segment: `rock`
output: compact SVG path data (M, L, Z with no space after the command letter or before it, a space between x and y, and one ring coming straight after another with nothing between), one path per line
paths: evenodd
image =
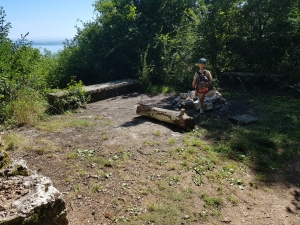
M178 106L180 109L183 108L187 110L188 109L193 109L194 107L194 102L191 100L182 100Z
M19 159L21 160L14 161L9 164L5 169L0 170L0 177L3 176L7 177L12 176L19 176L17 175L24 176L29 176L31 173L29 169L28 168L27 164L25 160Z
M239 124L247 124L249 123L258 121L258 119L253 116L249 114L242 114L244 115L239 115L233 116L229 118L230 120Z
M231 223L231 220L229 218L225 218L220 221L223 223Z
M188 94L186 93L180 93L179 95L182 99L186 99L188 96Z
M179 95L176 99L175 97L174 103L178 103L181 99L181 97Z
M0 224L3 225L29 224L32 225L67 225L68 221L66 217L66 209L65 202L61 193L55 188L54 188L50 179L45 177L41 176L35 174L30 176L23 176L0 178L1 183L9 184L9 191L13 194L4 196L6 205L4 207L1 211L7 212L4 217L0 218ZM28 192L28 193L20 197L15 190L24 187L25 182L33 183L32 188Z
M210 97L211 99L211 97L216 98L220 98L221 99L222 98L222 94L220 93L216 90L211 90L207 92L206 97Z
M55 188L54 188L50 179L40 175L34 174L28 169L26 161L22 159L8 163L7 162L3 164L4 159L8 158L7 153L3 150L1 150L1 164L0 173L0 220L0 225L23 225L27 224L34 225L67 225L68 221L66 217L66 209L65 202L61 193Z
M209 110L214 108L213 103L209 102L204 102L205 110Z
M215 109L219 109L221 106L217 103L216 103L213 105Z
M191 217L189 215L185 215L184 218L185 219L189 219Z
M105 213L104 216L105 218L112 219L113 217L114 216L109 213Z

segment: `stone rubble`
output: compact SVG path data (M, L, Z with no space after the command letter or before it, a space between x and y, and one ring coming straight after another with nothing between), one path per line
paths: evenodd
M187 110L192 109L199 110L199 101L197 96L195 96L195 91L189 91L186 93L180 93L178 97L176 97L173 104L177 104L176 105L179 109L183 108ZM221 105L226 103L226 99L222 98L222 95L216 90L210 90L206 95L204 100L205 110L217 109L221 110L222 109Z

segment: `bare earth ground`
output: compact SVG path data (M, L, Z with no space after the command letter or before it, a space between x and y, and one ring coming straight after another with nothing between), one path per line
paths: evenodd
M32 127L22 127L8 132L20 134L32 142L33 151L18 149L9 153L13 158L22 157L28 162L29 168L52 179L55 187L63 193L67 204L69 225L102 224L122 224L126 220L133 223L135 217L157 212L153 207L166 203L161 201L163 191L168 190L172 192L178 199L171 199L180 212L175 224L230 224L234 225L245 224L276 224L296 225L300 224L300 188L289 182L288 176L291 169L299 175L300 163L293 165L285 171L277 171L273 182L266 183L256 179L258 174L245 165L237 169L236 178L240 177L244 180L242 185L233 185L225 179L219 182L211 181L209 176L205 177L201 185L197 186L193 180L195 172L191 170L183 170L183 162L174 156L170 157L170 151L184 145L184 141L188 138L189 134L171 125L136 115L136 108L139 103L149 104L166 108L172 108L172 102L176 96L170 95L159 95L151 96L140 94L131 94L88 104L86 108L77 113L62 116L66 121L69 117L83 119L90 123L90 126L65 129L57 131L49 132ZM227 111L223 113L213 111L195 120L206 120L212 117L227 121L227 117L231 114L251 112L251 103L241 100L227 99ZM213 196L220 196L223 201L223 206L217 212L204 205L203 193ZM199 138L203 144L203 149L199 148L199 155L205 152L205 145L214 145L215 141L201 134ZM158 219L156 223L149 220L136 224L169 224ZM34 147L46 143L47 149ZM172 178L180 177L178 182L171 183ZM189 115L197 113L190 110ZM217 164L223 166L222 161Z

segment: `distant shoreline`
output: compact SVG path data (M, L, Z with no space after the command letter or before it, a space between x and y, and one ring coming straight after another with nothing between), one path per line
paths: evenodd
M46 41L32 41L32 45L63 45L63 41L50 41L44 40Z
M35 48L39 49L42 54L44 54L44 49L46 49L52 52L52 53L56 53L61 50L63 50L64 46L61 42L41 42L43 43L39 42L33 42L32 45L33 48Z

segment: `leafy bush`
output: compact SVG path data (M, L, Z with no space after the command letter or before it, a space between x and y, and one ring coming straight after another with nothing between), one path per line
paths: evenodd
M49 111L50 113L55 114L61 114L69 110L74 110L83 107L89 102L90 98L91 97L86 95L86 91L83 88L84 84L80 81L78 82L74 81L74 76L69 84L68 84L66 89L62 90L58 90L58 91L54 93L50 93L48 96L49 104L50 104Z
M10 123L15 124L33 124L39 120L43 115L46 110L48 105L47 102L41 94L37 91L36 90L23 88L19 90L16 94L16 99L9 102L6 107L5 110L5 117L7 122L9 121Z

